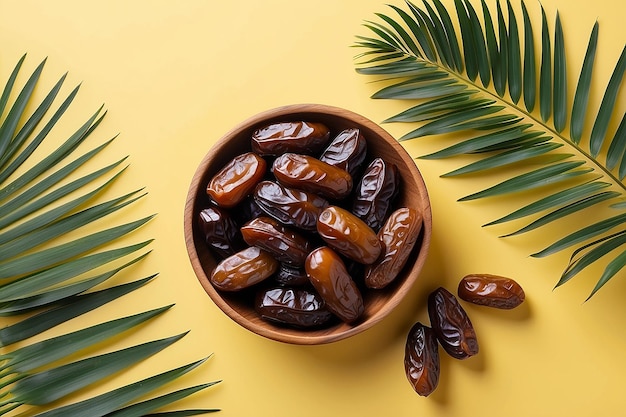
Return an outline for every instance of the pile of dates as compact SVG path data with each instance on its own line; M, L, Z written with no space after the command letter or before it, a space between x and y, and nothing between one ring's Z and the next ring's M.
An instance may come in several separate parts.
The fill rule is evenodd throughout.
M479 350L478 342L474 328L465 310L455 296L443 287L439 287L429 294L427 304L431 327L419 322L415 323L409 332L406 343L404 363L406 375L412 387L419 395L428 396L435 390L438 384L440 371L439 346L452 357L458 359L466 359L477 354ZM502 309L511 309L520 305L525 300L525 294L521 286L514 279L487 274L472 274L464 277L459 283L457 291L458 297L473 304Z
M267 124L251 133L250 147L224 165L208 182L206 190L210 202L198 213L198 224L209 247L221 259L210 275L210 282L218 291L245 293L262 319L283 325L307 328L326 326L338 319L347 323L356 323L365 310L363 292L385 288L398 276L414 247L422 227L422 214L417 208L395 207L394 202L401 186L400 173L395 165L368 154L367 140L358 128L348 128L339 132L332 132L324 124L308 121L285 122Z

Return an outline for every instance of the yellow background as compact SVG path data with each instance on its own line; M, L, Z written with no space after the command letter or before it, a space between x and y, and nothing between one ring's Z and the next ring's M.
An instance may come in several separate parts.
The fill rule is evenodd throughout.
M157 281L111 305L45 334L52 335L109 318L175 302L177 306L155 322L116 342L119 346L191 330L184 339L153 358L73 399L79 399L215 353L207 363L171 386L176 388L218 379L224 382L177 404L171 408L221 408L220 416L398 416L625 416L623 386L626 341L625 278L614 279L591 301L583 303L594 284L599 267L552 291L569 255L565 252L544 260L527 256L548 244L564 230L562 223L517 238L501 239L497 236L523 224L485 228L480 226L520 205L507 199L460 203L456 199L493 183L497 178L442 179L438 176L460 165L462 161L417 161L429 189L433 213L433 237L428 260L416 287L394 313L372 329L351 339L323 346L293 346L264 339L239 327L214 306L195 278L184 246L182 213L188 186L197 165L214 142L235 124L260 111L286 104L316 102L347 108L379 122L402 108L400 104L369 99L376 86L354 72L355 34L369 35L362 22L376 19L374 12L394 13L381 0L139 1L0 1L0 80L5 80L21 55L28 52L25 67L29 71L48 56L38 97L66 71L70 71L63 92L82 82L81 92L56 136L59 141L104 103L108 113L91 144L121 134L98 160L103 164L129 154L129 169L111 192L113 196L145 185L148 196L113 220L132 220L155 212L159 215L129 239L155 238L149 258L123 276L139 278L159 271ZM467 306L480 341L480 355L463 362L442 355L440 385L434 394L426 399L413 392L404 375L403 360L406 332L416 320L427 321L424 298L438 285L454 290L462 275L481 272L514 277L526 289L527 301L519 310L499 311ZM600 38L591 106L596 106L624 43L625 5L615 1L547 0L543 2L552 27L557 8L563 21L571 76L576 76L594 20L600 21ZM415 157L440 148L440 138L426 138L404 144ZM541 18L537 2L527 2L536 29ZM384 126L399 137L408 127ZM626 103L622 89L617 107L623 113Z

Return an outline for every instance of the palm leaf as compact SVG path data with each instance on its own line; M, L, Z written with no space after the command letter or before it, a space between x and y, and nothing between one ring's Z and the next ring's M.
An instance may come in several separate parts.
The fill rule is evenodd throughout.
M102 306L127 294L138 289L154 278L154 276L150 276L145 278L111 287L106 288L102 290L79 295L65 299L58 305L0 329L0 346L7 346L27 339L52 328L60 324L86 313Z
M517 162L521 159L528 159L548 153L562 146L561 144L551 143L540 143L529 146L514 148L510 150L496 154L474 162L462 167L442 175L442 177L449 177L458 175L462 175L474 172L479 172L512 164ZM568 158L572 154L564 154L559 157Z
M65 73L37 103L35 98L46 61L40 62L19 86L27 56L22 56L8 79L0 97L0 316L18 316L17 320L0 328L0 416L24 405L28 416L29 406L59 401L76 391L81 391L104 379L108 379L166 348L186 334L151 341L105 354L88 356L93 347L114 340L124 332L138 330L142 324L170 309L171 305L129 316L114 319L66 334L58 334L42 341L30 342L31 338L95 309L105 309L109 303L142 288L157 275L133 280L126 275L129 267L146 258L148 252L136 254L151 243L152 239L120 246L116 244L152 219L152 215L116 225L104 217L124 210L146 195L137 190L103 201L97 199L125 172L124 157L103 166L88 167L116 137L88 146L106 113L101 107L64 139L54 139L60 144L46 155L36 156L40 145L49 139L77 96L78 86L63 97ZM135 400L193 370L204 361L199 361L85 400L79 405L63 405L45 411L43 415L94 415L93 410L101 410L101 415L121 411ZM136 410L154 410L212 385L212 383L176 390L149 403L138 403ZM107 285L114 275L124 280L116 285ZM77 353L85 354L88 358L68 362Z
M594 64L598 38L598 30L599 26L596 21L592 31L582 67L572 109L570 132L571 141L579 143L582 136L584 118L587 108Z
M166 412L146 414L145 417L184 417L202 415L215 412L220 411L219 409L194 409L190 410L183 410Z
M68 262L76 257L86 253L107 243L114 239L122 237L146 223L152 216L121 225L115 226L50 248L43 249L37 252L29 252L20 256L15 256L13 251L8 251L8 253L0 258L0 279L6 279L34 272L57 265L60 262Z
M113 320L42 341L17 349L10 353L2 356L0 360L4 362L2 366L2 375L12 372L23 373L29 372L75 353L79 351L130 329L167 311L173 305L170 305L141 313Z
M5 304L11 304L17 301L39 296L47 295L53 291L57 291L64 287L57 284L70 280L74 277L130 254L148 245L151 242L147 241L139 244L124 247L101 252L66 262L40 272L20 278L0 287L0 292L2 296L0 303ZM117 272L121 268L116 268L112 271ZM100 275L108 275L112 272L110 272ZM122 268L132 263L120 267Z
M541 59L539 79L539 101L541 118L544 123L548 121L551 115L552 103L552 49L547 17L544 8L541 7L542 16L541 37Z
M148 400L134 404L108 414L107 417L132 417L140 415L143 416L164 406L193 394L197 392L215 385L216 382L211 382L187 388L173 392ZM204 410L206 412L219 411L217 410Z
M186 333L163 339L151 341L116 351L65 364L58 367L41 371L21 378L12 389L10 398L3 402L10 404L15 402L24 404L45 405L57 400L97 382L159 352L182 338ZM107 363L107 366L102 366L102 363Z
M507 0L507 6L509 23L508 36L508 50L508 76L509 94L514 103L518 103L522 93L521 51L518 27L516 17L509 0Z
M608 127L615 104L621 83L626 69L626 46L622 51L621 55L612 75L606 90L591 133L590 142L590 149L592 157L597 157L605 140Z
M492 225L530 216L538 216L521 229L503 234L508 237L540 228L551 222L561 221L576 212L595 210L599 206L610 206L616 214L582 226L532 256L544 256L572 247L575 255L558 281L561 285L595 262L606 262L605 269L591 292L592 296L611 279L624 273L626 244L622 238L607 238L624 230L624 204L617 203L626 190L621 180L626 176L626 115L614 114L626 68L626 46L621 52L597 110L588 105L590 90L601 87L602 81L592 77L599 35L599 24L594 22L582 63L567 62L565 46L565 30L560 14L556 13L553 29L542 6L536 23L522 0L520 17L510 1L496 3L492 11L484 0L480 2L481 18L470 0L455 0L453 10L448 11L438 0L424 0L423 8L406 0L407 12L397 6L390 7L400 18L378 13L382 20L368 44L356 44L370 60L357 63L357 72L372 77L386 77L386 86L371 95L378 99L403 100L409 108L387 118L385 123L407 123L410 129L397 140L406 140L458 132L466 133L453 137L447 134L445 147L422 157L435 159L466 155L475 160L442 176L453 177L471 173L488 175L494 168L516 167L516 174L486 189L474 191L460 201L517 194L520 202L531 197L521 191L542 187L553 191L547 196L521 203L521 207L487 224ZM572 67L579 72L573 103L569 103L567 79ZM436 79L415 79L418 72L438 75ZM591 134L586 139L584 122L592 118ZM401 39L403 44L420 47L397 48L391 39ZM459 63L454 60L454 44L459 48ZM612 134L610 125L620 120L618 128ZM378 33L385 33L385 38L377 38ZM456 11L456 23L451 13Z
M620 194L616 192L607 191L599 193L581 199L546 214L524 227L514 232L512 232L503 236L511 236L527 232L538 228L553 221L555 221L565 216L579 211L603 201L614 198Z
M536 101L536 65L534 37L534 30L525 4L522 1L522 8L524 24L524 53L523 76L523 87L524 105L529 112L533 112Z
M509 214L485 224L485 227L518 219L542 212L555 207L565 206L583 197L589 196L593 193L612 185L606 182L594 181L592 182L580 184L552 194L531 203Z
M91 417L101 417L113 412L125 406L140 397L166 384L196 368L206 361L207 358L176 368L148 378L144 379L85 400L58 408L53 410L38 414L36 417L64 417L70 415L88 415Z

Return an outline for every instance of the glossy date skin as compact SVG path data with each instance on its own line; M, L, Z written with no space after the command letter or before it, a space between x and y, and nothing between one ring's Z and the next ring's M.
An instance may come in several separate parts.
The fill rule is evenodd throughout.
M432 327L441 345L448 354L453 357L459 359L465 359L477 354L479 350L478 342L476 336L473 326L465 311L459 303L455 296L443 287L439 287L428 296L428 312Z
M326 126L320 123L310 122L299 121L295 122L283 122L271 124L258 129L253 133L251 142L252 150L259 155L270 155L274 156L289 152L317 154L327 145L330 138L330 131Z
M421 396L428 396L435 390L439 382L440 368L440 361L438 349L438 342L433 330L429 327L418 322L413 325L408 334L405 347L404 366L406 375L409 382L415 391Z
M382 247L382 253L375 263L367 267L365 274L365 284L368 288L377 289L382 289L391 283L403 268L414 247L422 227L423 219L421 213L416 210L409 208L400 208L391 213L383 226L378 233L378 237Z
M509 278L487 274L473 274L465 276L459 283L458 293L459 298L474 304L486 306L501 309L512 309L520 305L525 299L525 294L521 286L515 281Z
M250 193L265 174L267 165L264 159L252 152L248 152L237 156L230 161L210 179L206 189L206 193L218 206L228 208L234 207L238 204Z
M272 171L277 180L284 185L320 195L326 198L339 200L348 196L352 189L353 183L352 178L348 172L342 169L323 162L318 159L308 155L292 153L285 153L274 160L272 167Z
M217 207L207 207L199 212L198 219L198 224L205 238L206 243L222 258L230 256L245 247L238 225L232 218L228 212Z
M302 266L306 257L311 250L309 242L305 237L289 229L270 217L263 216L253 219L240 228L244 241L251 246L257 246L271 253L279 262L283 262L295 266Z
M353 177L354 177L366 158L367 150L367 145L365 137L361 133L359 129L354 128L344 130L337 135L319 157L321 161L345 170Z
M331 249L327 247L322 247L314 250L309 254L305 262L305 270L310 281L313 286L325 302L329 310L346 323L354 323L363 313L364 309L363 298L358 288L347 271L345 265L339 255Z
M238 291L250 287L263 281L275 273L278 268L279 264L267 251L257 247L248 247L221 261L212 272L210 279L211 283L218 289L224 291Z
M323 325L332 319L333 315L326 307L324 300L316 292L303 288L294 288L279 287L263 290L258 292L255 300L255 310L263 319L282 324L291 326L309 328Z
M315 231L317 226L317 220L319 215L325 207L329 204L327 200L314 194L299 190L286 187L278 183L270 181L262 181L256 187L254 191L254 198L259 207L267 214L284 224L308 231Z
M367 166L360 181L355 188L355 195L352 207L352 213L361 219L373 229L378 232L388 215L395 197L398 193L400 185L400 177L397 168L394 164L388 163L384 161L380 158L376 158Z
M292 266L292 265L281 263L277 271L274 276L274 280L280 284L288 286L301 286L310 283L303 266L302 268Z
M318 219L317 228L318 233L327 244L341 254L357 262L364 264L373 264L379 257L382 250L382 245L376 233L367 225L361 220L346 210L336 206L330 206L323 210Z

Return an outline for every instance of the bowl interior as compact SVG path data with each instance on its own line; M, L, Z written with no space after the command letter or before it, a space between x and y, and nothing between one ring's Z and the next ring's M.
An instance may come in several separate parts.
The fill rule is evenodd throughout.
M391 135L371 121L348 110L316 104L286 106L260 113L241 123L221 138L202 160L191 182L184 213L184 229L187 248L193 269L201 285L216 305L234 321L251 331L271 339L294 344L320 344L341 340L371 327L389 313L403 298L415 282L424 264L430 242L432 222L429 199L423 179L413 160ZM416 207L423 213L424 220L421 233L404 269L392 284L382 290L370 290L363 292L365 311L360 321L353 324L338 323L330 327L315 330L293 328L276 325L260 318L254 310L251 298L252 294L217 292L208 279L216 263L216 259L207 246L197 224L197 213L209 203L204 189L210 178L225 164L237 155L250 150L250 139L253 131L262 126L274 122L300 120L324 123L335 134L346 128L355 127L360 128L368 143L368 161L377 156L397 165L402 178L401 187L395 206Z

